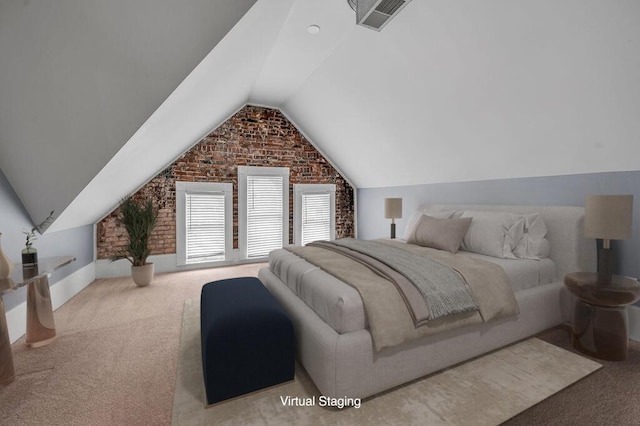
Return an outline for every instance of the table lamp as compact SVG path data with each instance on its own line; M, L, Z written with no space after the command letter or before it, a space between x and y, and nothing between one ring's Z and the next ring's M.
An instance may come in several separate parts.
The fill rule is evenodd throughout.
M584 233L587 238L603 239L602 247L598 253L598 281L602 283L611 283L614 260L614 253L610 246L610 240L622 240L631 238L632 225L633 195L591 195L586 197L585 206L585 212Z
M385 218L392 219L391 226L391 234L390 238L395 240L396 236L396 231L395 218L402 218L402 198L385 198Z

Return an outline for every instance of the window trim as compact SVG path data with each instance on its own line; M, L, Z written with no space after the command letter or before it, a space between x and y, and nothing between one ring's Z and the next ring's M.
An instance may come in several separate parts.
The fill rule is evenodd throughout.
M176 184L176 260L177 266L185 266L198 265L217 264L233 260L233 183L203 182L184 182L178 181ZM194 263L187 263L186 258L186 193L224 193L225 209L225 260Z
M330 239L334 241L336 234L335 194L336 188L336 184L293 184L294 198L294 243L297 247L302 245L302 195L306 193L330 193Z
M289 239L289 177L290 171L288 167L270 167L248 166L238 166L238 246L240 258L244 260L248 259L247 226L247 176L281 176L283 179L283 233L282 239L283 243L283 247L290 244ZM250 261L258 261L265 260L267 257L261 258L251 258Z

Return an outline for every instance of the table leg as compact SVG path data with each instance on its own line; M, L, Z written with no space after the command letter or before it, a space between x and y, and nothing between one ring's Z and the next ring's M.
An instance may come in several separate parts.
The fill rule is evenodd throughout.
M56 333L48 281L47 277L43 276L28 284L27 295L27 327L25 343L30 347L36 347L43 346L52 342L56 337Z
M4 304L1 296L0 298L0 373L0 386L6 386L15 380L15 373L12 350L7 325Z
M572 334L572 344L574 348L585 354L601 359L615 361L621 361L627 359L628 347L628 334L627 315L625 307L606 307L590 305L581 301L576 301Z

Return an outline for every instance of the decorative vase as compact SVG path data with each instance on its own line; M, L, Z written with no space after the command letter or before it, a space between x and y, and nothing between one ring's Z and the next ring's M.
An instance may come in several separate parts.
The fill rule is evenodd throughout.
M153 279L154 273L154 263L148 263L141 266L131 266L131 272L133 280L137 286L142 287L149 285Z
M2 233L0 233L0 279L5 279L10 277L13 270L13 264L9 258L5 255L2 249L1 243L1 239Z
M33 248L26 248L22 250L22 264L25 266L29 266L34 265L38 263L38 260L37 249Z

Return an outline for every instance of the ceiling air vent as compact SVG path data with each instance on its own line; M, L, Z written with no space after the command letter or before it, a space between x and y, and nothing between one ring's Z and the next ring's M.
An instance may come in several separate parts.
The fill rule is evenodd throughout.
M411 0L347 0L352 9L356 12L356 20L359 25L379 31Z

